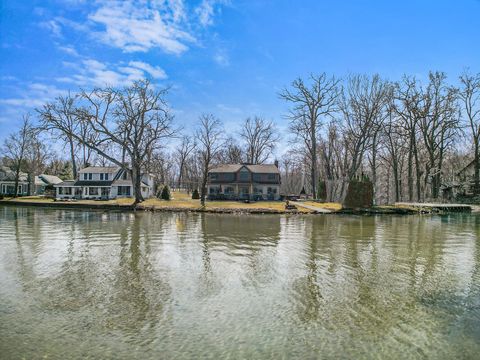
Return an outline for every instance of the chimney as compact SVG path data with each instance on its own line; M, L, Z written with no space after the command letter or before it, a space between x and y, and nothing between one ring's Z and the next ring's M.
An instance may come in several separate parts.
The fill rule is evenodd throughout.
M279 166L279 161L276 159L275 158L274 164L277 168L278 170Z

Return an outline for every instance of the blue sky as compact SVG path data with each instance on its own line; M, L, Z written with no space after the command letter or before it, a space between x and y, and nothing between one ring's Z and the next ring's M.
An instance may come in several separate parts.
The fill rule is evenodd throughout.
M278 91L297 77L324 71L341 77L353 73L377 73L391 80L398 80L404 72L424 79L430 69L446 71L453 83L466 66L475 72L480 72L480 0L424 1L285 1L187 0L125 1L48 0L36 1L1 0L0 5L0 140L15 129L24 113L67 91L104 85L121 86L146 75L161 86L171 86L169 99L178 123L189 127L202 112L212 112L224 121L229 132L234 130L239 122L247 116L258 115L277 121L282 129L286 128L285 114L288 106L277 98Z

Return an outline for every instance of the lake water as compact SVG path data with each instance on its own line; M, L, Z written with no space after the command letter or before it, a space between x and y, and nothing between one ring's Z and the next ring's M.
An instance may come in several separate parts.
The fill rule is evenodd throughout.
M72 359L100 358L105 359L262 358L440 359L480 359L480 215L423 216L286 216L274 215L252 216L174 213L123 213L0 206L0 359Z

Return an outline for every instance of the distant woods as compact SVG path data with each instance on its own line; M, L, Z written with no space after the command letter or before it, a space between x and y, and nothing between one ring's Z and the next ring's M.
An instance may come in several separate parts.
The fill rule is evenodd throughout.
M466 72L453 84L443 72L431 72L425 81L406 75L394 83L377 75L351 75L343 79L324 73L296 79L277 94L286 107L283 121L289 128L281 133L278 127L280 119L270 119L253 114L233 126L212 114L202 114L194 124L186 125L184 119L175 118L167 100L169 89L157 87L145 79L123 88L104 87L67 94L45 104L29 117L25 117L18 132L7 137L2 148L2 162L17 172L24 171L32 174L47 171L64 178L76 178L79 169L89 165L117 165L130 171L134 184L135 200L141 202L141 174L146 171L154 175L157 185L199 191L202 202L205 197L206 174L212 167L222 163L272 163L277 159L282 175L282 193L299 194L302 190L314 197L335 201L344 197L349 181L356 179L367 179L373 183L374 198L378 204L396 201L420 201L440 198L445 184L453 181L455 174L471 160L475 168L474 191L480 195L480 76ZM52 141L64 150L61 155L55 153Z
M414 201L435 200L440 198L443 185L454 180L457 171L471 159L475 165L475 192L479 195L480 85L480 75L465 73L461 76L457 87L448 83L446 74L441 72L430 72L426 83L405 74L399 82L390 82L378 76L352 75L341 81L325 74L311 76L307 79L297 79L278 95L290 104L290 129L295 139L295 148L286 153L282 160L287 187L298 188L298 172L308 179L299 182L308 184L307 190L314 194L319 180L327 180L327 198L333 201L345 195L346 183L357 178L368 178L373 184L374 196L378 203L386 203L403 200Z

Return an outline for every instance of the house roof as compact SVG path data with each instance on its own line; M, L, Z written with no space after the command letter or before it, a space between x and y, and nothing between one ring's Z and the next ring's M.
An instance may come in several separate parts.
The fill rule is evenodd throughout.
M113 181L93 181L83 180L79 180L74 183L74 186L83 186L102 187L107 187L111 186Z
M0 180L3 181L15 181L15 172L9 168L5 166L1 166L0 169ZM28 180L28 176L25 172L20 172L19 175L19 181L21 182L25 182Z
M58 177L53 175L41 174L38 176L44 183L49 184L51 184L52 185L61 183L63 181Z
M133 186L133 184L131 180L127 180L119 179L120 180L115 180L112 184L112 186ZM141 185L149 187L147 186L150 186L143 181L142 180Z
M87 167L79 171L79 173L116 173L120 168L121 167L115 166L104 167L96 166L89 166L91 167Z
M73 180L68 180L64 181L60 183L53 185L55 186L62 187L67 186L71 187L69 186L75 186L75 181Z
M224 164L217 167L213 168L208 172L213 173L231 173L239 171L243 167L248 168L251 172L256 173L279 173L279 170L276 165L272 164L258 164L254 165L248 164Z

